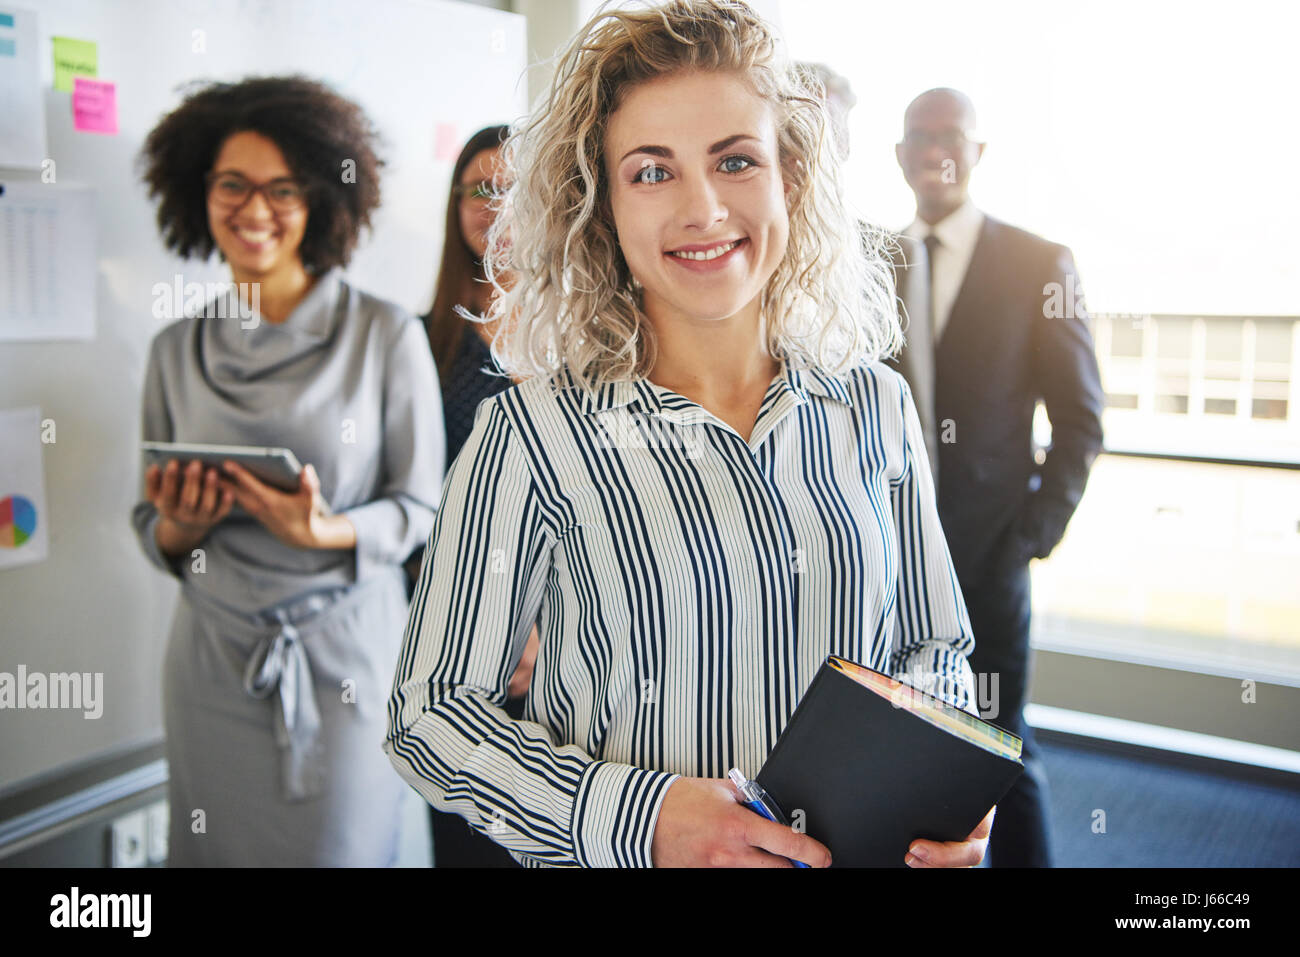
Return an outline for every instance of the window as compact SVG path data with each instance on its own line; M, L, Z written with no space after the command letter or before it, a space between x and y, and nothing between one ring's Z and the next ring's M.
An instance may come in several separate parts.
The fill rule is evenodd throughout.
M1143 329L1139 323L1123 318L1118 318L1111 321L1111 343L1110 354L1115 357L1127 357L1138 358L1142 357Z
M1236 414L1236 400L1231 398L1217 398L1207 397L1204 401L1204 412L1207 414L1232 416Z
M989 214L1072 248L1094 323L1105 398L1103 425L1107 447L1171 458L1099 455L1065 539L1048 560L1032 563L1035 643L1118 659L1159 646L1149 660L1190 667L1218 656L1234 675L1249 661L1300 684L1300 470L1194 463L1172 455L1300 462L1300 416L1292 358L1297 348L1296 262L1300 262L1300 238L1278 197L1277 178L1241 176L1242 144L1268 129L1270 156L1300 156L1300 124L1276 120L1289 114L1294 32L1263 29L1265 4L1244 0L1231 17L1171 19L1162 7L1109 0L1091 4L1025 4L1025 15L995 17L979 5L950 0L884 5L839 0L769 0L776 4L792 58L826 64L849 79L859 102L851 114L847 200L864 218L898 230L912 221L916 205L894 159L905 107L919 92L939 85L960 88L975 102L980 138L991 145L971 176L971 199ZM1064 37L1081 50L1102 50L1127 69L1083 71L1044 37ZM1134 90L1179 89L1153 113L1135 102ZM1206 50L1215 50L1217 69L1206 70Z
M1199 660L1255 661L1295 674L1300 667L1300 592L1294 586L1300 579L1300 471L1102 454L1094 464L1084 498L1068 526L1064 540L1048 559L1031 565L1034 627L1039 645L1109 648L1119 655L1145 653L1176 660L1183 655Z
M1185 414L1188 410L1189 390L1189 381L1187 375L1160 375L1157 381L1156 412ZM1186 363L1180 363L1181 368L1186 368Z
M1205 356L1207 363L1214 362L1229 363L1239 368L1242 356L1243 339L1242 334L1243 324L1241 319L1214 318L1205 320Z
M1255 324L1255 342L1253 398L1251 412L1252 418L1262 420L1285 420L1288 415L1288 398L1291 370L1292 320L1256 319Z
M1255 324L1256 335L1255 344L1255 359L1257 366L1283 367L1289 370L1291 355L1292 328L1294 321L1290 319L1256 319Z
M1161 316L1157 324L1157 341L1156 354L1159 359L1183 362L1190 360L1192 353L1192 321L1189 317L1175 316Z
M1287 419L1287 399L1275 398L1261 398L1257 396L1252 403L1252 417L1258 419Z
M1278 119L1294 115L1295 30L1271 26L1283 20L1277 0L1241 0L1229 14L1172 17L1166 5L1107 0L1090 3L1006 3L997 9L960 0L930 0L921 4L880 4L849 0L756 0L759 12L779 24L792 59L823 63L848 79L858 103L848 115L850 155L845 198L867 220L899 230L914 217L915 203L894 157L905 108L914 96L931 87L952 86L972 97L980 138L990 145L971 176L971 197L987 213L1072 248L1091 313L1287 315L1296 313L1295 264L1300 261L1300 231L1291 228L1295 178L1241 174L1246 147L1266 131L1268 157L1300 156L1300 124ZM1078 58L1060 55L1063 36L1073 51L1105 51L1105 62L1124 67L1080 71ZM1142 107L1143 97L1177 89L1156 111ZM1113 344L1112 355L1135 357L1139 341Z

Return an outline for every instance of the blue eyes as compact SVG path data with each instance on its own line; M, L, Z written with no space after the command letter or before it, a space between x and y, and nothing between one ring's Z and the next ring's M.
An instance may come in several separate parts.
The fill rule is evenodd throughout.
M648 162L633 175L632 184L657 185L666 181L670 174L662 167ZM732 175L742 173L757 165L751 158L741 155L732 155L723 159L718 167L719 171Z
M642 167L635 175L633 182L636 183L651 185L663 182L667 175L667 171L662 168L651 164Z

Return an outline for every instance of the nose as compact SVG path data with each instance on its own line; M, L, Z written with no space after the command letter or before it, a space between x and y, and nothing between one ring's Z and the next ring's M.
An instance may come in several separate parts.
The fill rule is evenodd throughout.
M940 166L947 160L952 158L952 154L949 149L939 143L931 142L923 152L923 161L927 167L936 167Z
M235 211L237 215L258 220L275 218L262 190L254 190L242 207Z
M705 231L726 220L728 212L715 187L708 177L694 177L688 179L682 192L682 214L685 226Z
M946 155L946 151L942 147L933 137L927 137L920 142L906 145L907 153L914 165L921 168L938 166Z

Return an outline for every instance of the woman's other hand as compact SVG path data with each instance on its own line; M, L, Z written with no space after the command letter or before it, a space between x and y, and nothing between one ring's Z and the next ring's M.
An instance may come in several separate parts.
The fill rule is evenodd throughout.
M662 802L652 841L652 859L654 867L755 867L790 868L794 859L813 867L828 867L832 859L826 847L808 835L764 818L741 803L740 795L729 780L680 777L670 786Z
M206 536L212 527L226 517L234 503L233 493L222 485L218 471L214 468L205 469L199 460L191 460L183 470L178 460L172 459L163 467L151 464L145 471L145 495L159 512L160 518L154 535L161 551L173 557L197 546Z
M996 805L964 841L943 843L925 840L917 840L912 843L905 861L908 866L916 868L973 867L981 863L986 851L996 810Z
M325 549L352 548L356 543L355 528L345 516L332 514L320 491L319 479L312 464L305 465L300 473L298 490L286 493L261 481L235 462L227 461L222 464L227 477L223 482L243 509L260 522L279 540L293 547Z

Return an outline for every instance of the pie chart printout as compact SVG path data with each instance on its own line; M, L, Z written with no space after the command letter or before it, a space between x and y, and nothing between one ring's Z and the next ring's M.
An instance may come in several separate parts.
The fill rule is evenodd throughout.
M9 495L0 500L0 548L18 548L27 542L34 534L37 524L37 513L35 507L28 499L18 495Z

